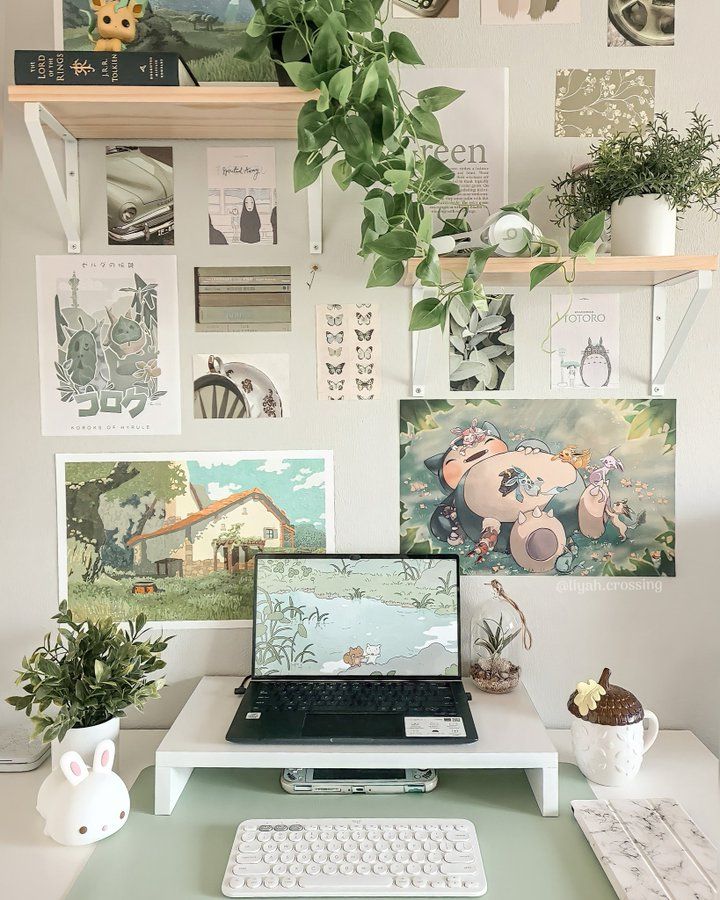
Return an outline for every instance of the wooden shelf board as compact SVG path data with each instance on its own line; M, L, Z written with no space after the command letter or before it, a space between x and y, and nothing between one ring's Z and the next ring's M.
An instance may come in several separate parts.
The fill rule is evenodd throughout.
M302 105L315 95L293 88L269 84L186 87L9 86L8 95L12 103L39 102L77 138L129 140L150 139L295 139L297 116Z
M626 257L599 256L593 264L583 259L578 261L575 285L580 286L653 286L690 272L699 270L716 271L718 267L718 256L702 256ZM485 286L512 287L529 287L529 277L531 269L543 263L557 261L561 258L504 258L496 257L488 260L481 280ZM467 256L453 257L443 256L440 260L444 272L460 275L464 274L467 264ZM415 280L415 271L421 259L412 259L408 261L405 284L412 285ZM558 272L543 284L558 285L565 284L562 272Z

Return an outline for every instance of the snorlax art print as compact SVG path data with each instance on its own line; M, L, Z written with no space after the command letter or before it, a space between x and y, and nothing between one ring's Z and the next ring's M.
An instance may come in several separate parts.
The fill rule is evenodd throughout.
M255 675L295 675L310 674L359 676L458 675L457 569L455 559L345 558L306 558L276 559L260 557L257 562L258 593L255 636Z
M675 400L472 400L460 401L432 400L402 400L400 413L401 553L459 553L463 574L533 574L587 576L655 577L675 575L675 517L674 506L676 415Z
M37 296L42 418L42 434L49 435L179 434L180 430L177 287L175 256L37 256Z

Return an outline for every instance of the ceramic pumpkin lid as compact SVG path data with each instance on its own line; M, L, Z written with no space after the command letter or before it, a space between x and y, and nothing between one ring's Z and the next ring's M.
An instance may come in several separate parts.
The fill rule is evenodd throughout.
M591 680L579 683L568 701L567 708L574 716L588 722L601 725L620 726L641 722L644 717L644 711L640 702L630 691L609 682L611 671L605 667L598 682Z

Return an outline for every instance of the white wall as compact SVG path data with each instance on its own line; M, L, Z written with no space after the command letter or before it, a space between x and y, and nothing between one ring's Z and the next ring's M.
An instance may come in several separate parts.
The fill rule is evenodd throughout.
M183 433L179 438L40 438L34 271L34 254L66 252L60 230L22 123L21 110L5 108L5 162L3 175L1 316L2 470L0 693L9 692L14 664L40 641L57 601L53 453L60 452L250 449L333 449L335 453L337 548L348 551L396 551L398 538L397 400L407 394L410 367L407 290L400 288L375 290L371 298L382 305L384 398L374 403L322 404L316 400L314 357L314 304L364 298L365 267L356 255L359 215L355 196L327 190L324 257L309 258L304 200L291 194L292 143L277 143L280 237L278 248L234 249L207 246L204 144L175 142L177 230L182 366L184 382ZM677 497L678 578L661 582L662 591L616 592L614 580L582 579L571 584L598 587L597 593L561 592L572 582L555 578L513 578L504 585L526 610L535 635L535 647L524 663L524 681L548 726L566 724L565 702L578 679L598 676L604 664L658 714L664 727L691 729L714 748L718 729L718 590L716 584L718 517L718 339L720 319L716 286L668 383L668 394L679 398ZM715 0L679 2L677 46L658 50L605 47L605 0L583 0L583 26L481 28L477 1L461 0L461 20L402 22L429 65L510 66L510 193L513 199L562 172L585 152L588 142L552 136L555 67L656 67L658 108L677 116L699 103L720 128L720 84L715 73L720 40L720 4ZM192 419L191 354L236 348L261 352L290 351L294 397L291 420L206 423ZM293 329L290 335L208 335L193 332L192 266L248 263L293 265ZM201 674L242 673L248 669L249 630L210 630L180 632L167 654L169 684L162 699L129 722L143 727L168 726ZM548 316L549 295L538 291L517 301L517 398L547 395L549 358L539 349ZM641 396L647 392L650 338L648 293L624 293L622 396ZM81 149L84 252L106 252L103 143L86 141ZM50 0L35 0L18 15L14 4L6 4L6 49L51 46ZM718 252L720 227L691 213L680 237L678 252ZM466 618L486 589L483 578L466 578L462 601ZM687 289L670 303L674 322L684 307ZM311 262L321 264L311 292L304 286Z

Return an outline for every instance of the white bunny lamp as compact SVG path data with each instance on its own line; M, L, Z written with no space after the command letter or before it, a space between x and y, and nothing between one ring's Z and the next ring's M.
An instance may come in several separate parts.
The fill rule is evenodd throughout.
M110 740L103 740L96 747L91 771L76 751L66 751L60 759L59 768L48 776L42 784L38 795L37 810L45 820L45 833L58 843L65 845L83 845L93 843L105 838L118 831L127 822L130 806L129 792L121 779L112 769L115 753L115 744Z

